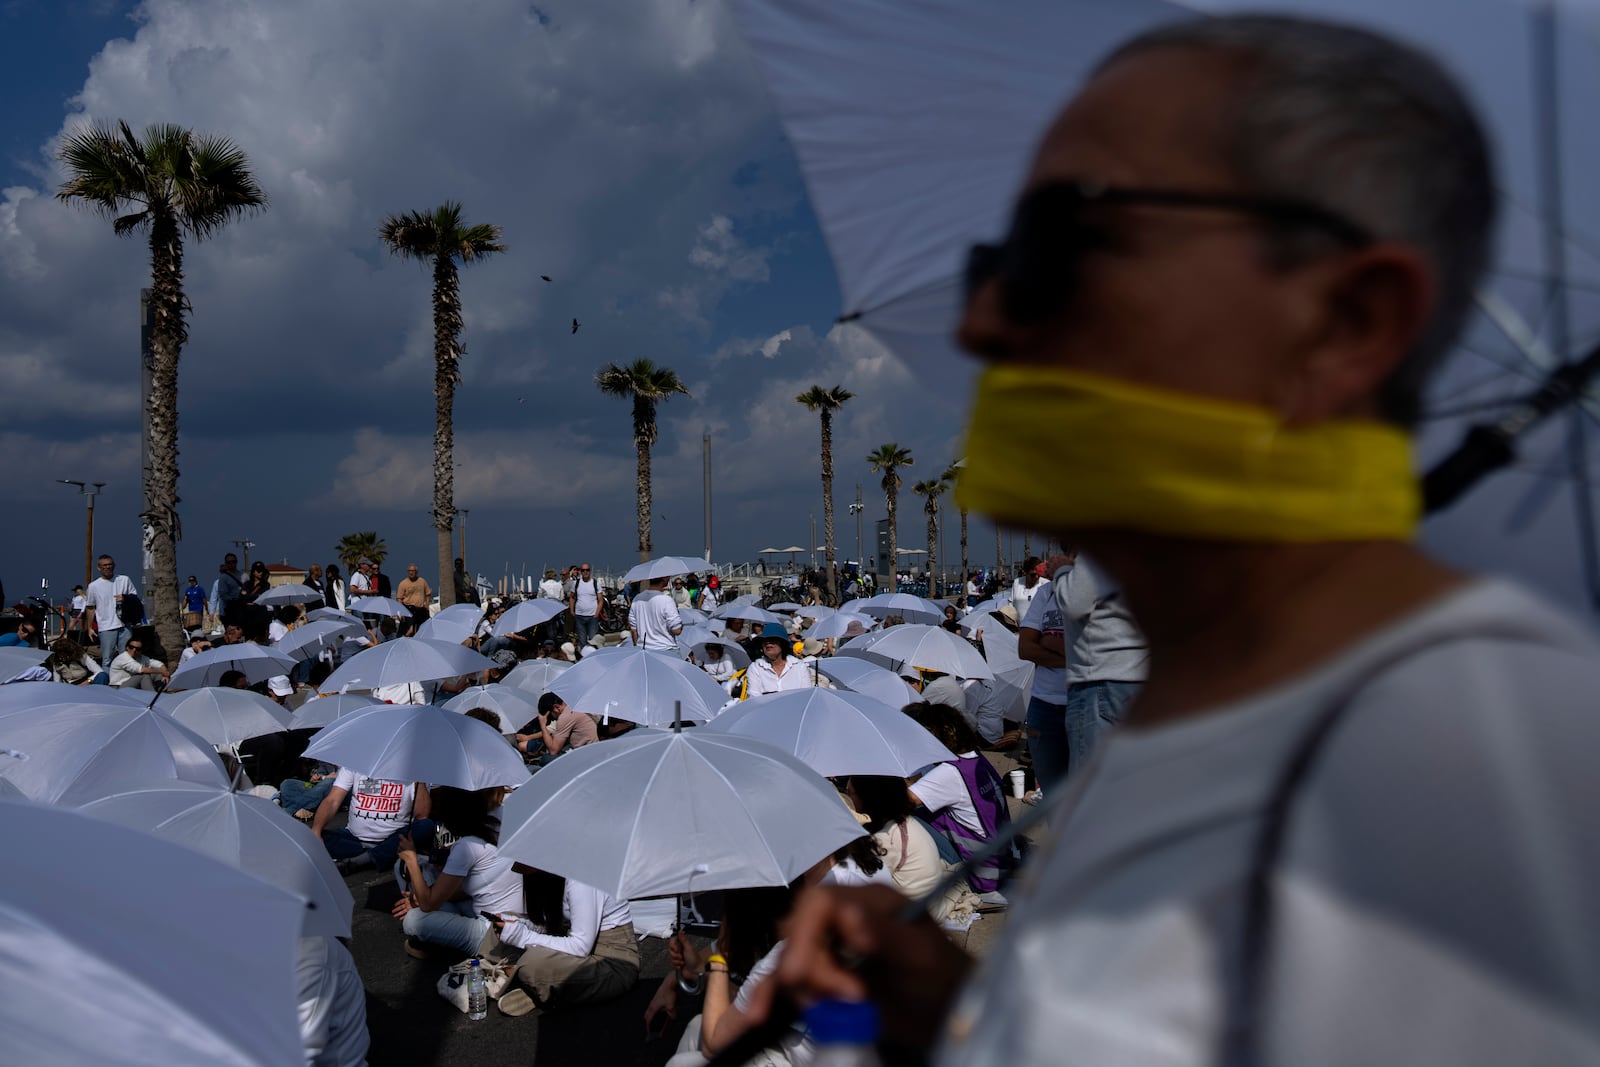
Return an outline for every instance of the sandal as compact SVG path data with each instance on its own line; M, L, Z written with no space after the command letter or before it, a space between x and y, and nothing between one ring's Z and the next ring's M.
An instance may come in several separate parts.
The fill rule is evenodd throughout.
M537 1011L538 1007L531 996L524 990L519 987L510 990L501 995L497 1002L500 1013L509 1017L520 1017Z

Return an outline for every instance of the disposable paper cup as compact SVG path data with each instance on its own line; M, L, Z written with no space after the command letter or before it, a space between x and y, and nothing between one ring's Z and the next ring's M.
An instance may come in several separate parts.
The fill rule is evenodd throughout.
M1010 781L1011 793L1014 798L1021 799L1025 796L1025 770L1018 768L1007 773Z

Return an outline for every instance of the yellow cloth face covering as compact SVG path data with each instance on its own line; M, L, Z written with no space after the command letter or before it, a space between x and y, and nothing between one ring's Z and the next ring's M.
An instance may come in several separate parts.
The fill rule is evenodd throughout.
M959 505L1006 523L1047 532L1114 527L1187 538L1264 542L1409 539L1420 518L1420 494L1408 436L1397 428L1369 420L1345 420L1292 428L1267 409L1167 390L1057 367L1007 365L988 368L980 379L968 435L966 464L956 492Z

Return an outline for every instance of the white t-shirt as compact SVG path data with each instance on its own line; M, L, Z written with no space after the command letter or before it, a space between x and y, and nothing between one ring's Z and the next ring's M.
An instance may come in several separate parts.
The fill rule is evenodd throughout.
M371 580L364 573L357 571L351 575L348 585L349 594L352 599L367 595L372 592Z
M545 599L560 600L564 599L562 585L558 579L543 579L539 584L539 597Z
M884 867L902 893L912 899L920 899L933 890L946 873L946 868L931 834L920 820L908 817L901 823L889 825L873 835L873 840L884 854Z
M1036 594L1046 585L1042 580L1029 587L1024 578L1018 578L1013 583L1011 590L1011 603L1019 620L1025 617L1026 612Z
M632 923L627 901L616 900L602 890L567 878L564 891L563 910L571 925L569 935L557 937L541 932L524 921L507 924L501 934L502 939L515 947L526 948L537 945L570 955L584 957L590 955L600 932Z
M579 579L574 585L574 615L582 617L594 617L599 609L598 583L593 578L586 580Z
M458 839L452 846L442 872L463 878L463 889L471 899L474 911L488 911L494 913L518 913L524 910L522 876L513 870L513 860L501 855L496 847L475 836Z
M748 684L747 696L751 697L773 693L813 688L816 684L813 672L798 658L791 655L785 657L785 670L779 675L763 656L753 659L746 673Z
M882 866L872 874L867 873L849 857L837 861L824 873L818 884L826 886L857 887L871 885L883 885L892 887L896 885L893 875L886 866Z
M86 589L87 602L94 610L95 629L105 631L123 627L115 597L136 594L130 578L124 575L116 575L114 579L96 578Z
M333 937L300 937L296 969L297 974L300 1035L309 1067L361 1067L365 1064L369 1045L364 988L350 952Z
M348 791L350 798L348 827L352 834L365 844L377 844L412 821L415 784L374 778L359 774L348 768L340 768L335 780L335 787Z
M119 687L137 683L143 668L154 668L162 666L161 662L148 657L137 657L124 650L113 659L108 669L109 685Z
M716 591L708 587L702 587L701 598L698 607L700 611L709 612L719 606L719 599Z
M1145 679L1148 663L1148 649L1120 591L1108 576L1085 557L1080 557L1076 565L1053 581L1055 596L1065 603L1063 617L1067 631L1068 654L1067 685L1105 681L1137 682Z
M1061 1063L1173 1067L1214 1063L1244 915L1250 857L1270 786L1316 716L1343 703L1345 708L1296 798L1275 876L1258 1060L1301 1067L1571 1065L1600 1063L1600 796L1592 761L1600 746L1600 648L1585 629L1505 582L1479 582L1442 598L1288 684L1171 725L1120 730L1103 745L1084 794L1071 809L1051 813L1055 840L1035 855L1002 937L953 1013L938 1063Z
M923 771L921 778L909 787L911 792L928 811L935 814L947 807L958 823L975 834L983 837L984 830L961 773L953 763L937 763ZM960 759L984 758L973 752L961 754Z
M658 590L651 590L640 594L630 607L629 624L638 634L641 648L669 651L675 648L676 640L672 633L673 629L681 629L682 625L677 608L670 595Z
M1026 615L1019 623L1019 628L1031 629L1042 634L1052 634L1065 640L1063 612L1058 607L1053 588L1041 582L1040 591L1033 596ZM1067 701L1067 668L1050 668L1034 664L1031 696L1061 706Z
M71 610L73 614L80 614L87 608L87 600L85 596L81 594L75 594L71 600Z
M269 631L268 629L269 642L276 643L289 633L289 628L281 621L277 619L272 619L269 623Z

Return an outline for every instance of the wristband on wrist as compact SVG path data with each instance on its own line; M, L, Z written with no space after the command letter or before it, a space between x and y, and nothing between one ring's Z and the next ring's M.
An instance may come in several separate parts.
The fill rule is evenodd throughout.
M725 966L727 965L727 961L723 955L719 953L715 953L707 956L707 963L719 963Z

